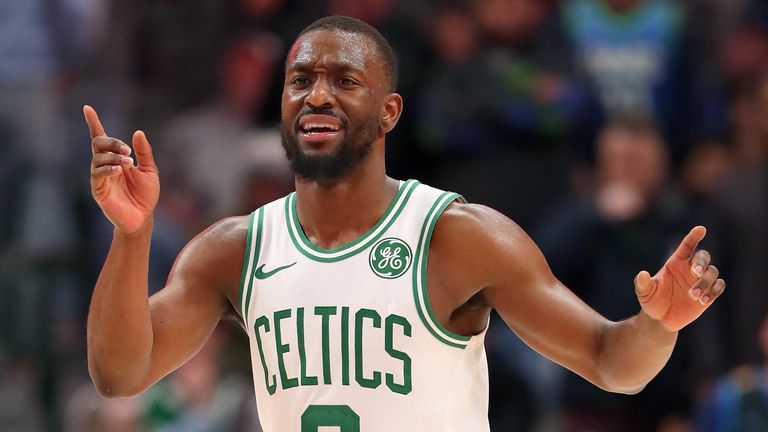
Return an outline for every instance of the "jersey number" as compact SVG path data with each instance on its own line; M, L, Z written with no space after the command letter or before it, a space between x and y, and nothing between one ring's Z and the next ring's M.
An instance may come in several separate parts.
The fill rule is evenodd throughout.
M360 418L348 405L309 405L301 417L301 432L317 432L320 426L336 426L340 428L340 432L360 432Z

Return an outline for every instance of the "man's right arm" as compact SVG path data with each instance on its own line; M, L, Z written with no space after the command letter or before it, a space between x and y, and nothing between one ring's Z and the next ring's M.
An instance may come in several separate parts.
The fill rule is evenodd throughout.
M88 357L90 374L100 394L107 397L131 396L141 392L183 364L201 348L221 318L231 313L234 309L228 299L233 297L238 285L247 229L247 217L226 219L214 225L191 241L177 258L166 286L148 299L147 278L151 224L133 235L124 235L116 230L112 245L94 291L88 319Z

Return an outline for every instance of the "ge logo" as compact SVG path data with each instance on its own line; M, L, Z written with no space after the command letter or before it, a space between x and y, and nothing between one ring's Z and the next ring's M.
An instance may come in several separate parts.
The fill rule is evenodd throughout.
M380 241L372 248L369 257L369 263L372 270L377 276L387 279L393 279L398 277L405 273L410 266L412 259L412 253L410 247L402 240L395 238L388 238Z

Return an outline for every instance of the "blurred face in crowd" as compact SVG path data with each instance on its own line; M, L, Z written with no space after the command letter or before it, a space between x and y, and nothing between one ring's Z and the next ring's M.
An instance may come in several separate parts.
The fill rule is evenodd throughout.
M88 426L83 430L95 432L107 430L115 432L132 432L140 430L142 422L142 409L136 399L125 398L127 399L111 399L103 400L101 405Z
M316 30L301 36L294 44L288 54L282 102L282 143L294 173L306 180L329 184L355 169L369 154L376 139L383 136L380 120L383 108L383 99L387 91L387 80L375 43L364 35L336 30Z
M654 197L661 188L666 176L667 161L663 145L656 131L641 128L637 129L620 125L613 125L608 127L600 134L597 153L597 163L598 189L596 193L597 209L604 219L615 222L627 221L643 215L650 206Z
M221 74L224 94L230 105L240 112L247 116L261 108L272 80L273 71L280 52L280 43L274 37L263 35L261 36L239 40L230 47L223 61Z
M723 37L723 41L719 50L719 65L726 80L732 84L748 81L752 77L760 74L768 65L768 38L762 30L755 28L747 27L736 31Z
M650 195L663 184L666 174L667 162L663 144L655 131L641 128L635 129L618 125L610 126L601 133L598 144L598 175L601 183L610 182L617 182L629 184L643 192L644 195Z
M192 406L203 407L211 403L215 392L220 373L220 367L218 357L221 347L219 341L220 337L216 337L213 341L208 343L193 357L172 375L172 384L176 390L180 393L185 401Z
M435 50L441 59L450 61L459 62L465 61L469 59L476 53L478 46L478 36L475 23L471 16L459 10L448 10L439 14L434 24L433 39Z
M536 31L546 15L546 5L544 0L475 0L474 7L478 21L485 32L493 37L512 43L523 43L534 37Z
M731 108L731 114L735 149L741 161L750 164L761 164L768 161L768 125L765 120L768 115L768 74L759 78L754 85L746 87L734 98Z

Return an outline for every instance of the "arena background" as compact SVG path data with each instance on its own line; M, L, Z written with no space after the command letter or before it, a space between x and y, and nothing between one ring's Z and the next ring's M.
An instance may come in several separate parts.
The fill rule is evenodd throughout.
M433 0L2 0L0 10L0 431L258 431L246 341L236 325L222 325L196 359L138 398L106 401L96 396L86 371L85 320L90 294L111 237L111 227L92 200L88 187L90 147L80 108L87 102L98 109L109 134L127 140L134 129L144 129L155 148L163 188L156 214L151 263L151 288L160 288L176 254L193 235L222 216L246 213L292 189L279 143L279 100L285 51L301 27L326 14L354 15L378 27L393 45L400 61L399 92L405 97L405 112L396 130L387 137L389 170L397 178L413 178L462 193L471 201L495 206L522 225L543 249L556 275L592 306L613 320L638 312L631 280L639 269L657 270L673 244L694 224L703 223L710 229L705 243L729 284L725 294L701 319L683 331L669 365L639 396L606 394L530 351L495 319L487 336L491 383L490 417L493 431L768 431L768 383L762 367L768 354L768 331L760 331L768 306L768 3L744 0Z

